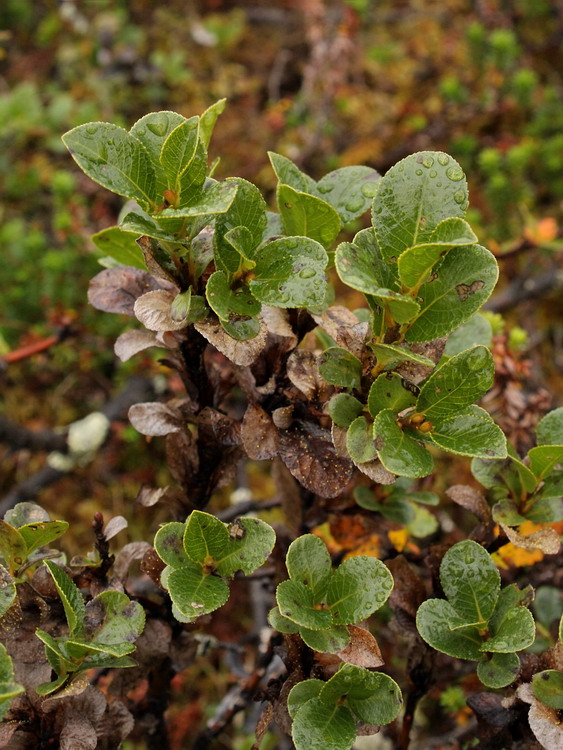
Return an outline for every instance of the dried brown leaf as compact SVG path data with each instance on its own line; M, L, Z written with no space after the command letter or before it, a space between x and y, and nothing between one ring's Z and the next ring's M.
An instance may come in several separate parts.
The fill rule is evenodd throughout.
M242 421L241 430L241 437L243 445L249 457L253 460L258 460L271 459L277 456L279 448L279 434L269 415L257 404L250 403L248 406Z
M198 474L199 468L199 457L196 442L191 430L183 430L176 433L170 433L166 438L166 459L169 471L173 479L183 487L189 486L191 478Z
M102 311L123 314L133 316L135 303L137 299L148 292L165 288L171 288L173 286L157 279L147 272L133 267L120 266L112 268L105 269L99 273L91 280L88 291L88 300L95 308Z
M394 582L394 586L389 599L389 604L394 611L398 609L403 610L414 619L417 611L420 605L426 598L426 592L423 580L419 576L409 564L403 555L398 556L386 562L386 564L393 576Z
M355 625L349 625L348 628L351 638L350 642L347 647L338 653L339 658L344 662L367 668L373 668L381 666L384 662L376 638L367 630Z
M560 750L563 746L563 725L560 721L557 710L547 706L539 701L533 694L530 683L526 683L518 688L517 693L518 697L524 702L530 704L530 708L528 716L528 720L531 730L538 741L545 750Z
M172 292L160 289L148 292L136 300L134 306L134 315L148 330L158 332L173 331L180 330L187 327L187 322L174 320L171 314L171 306L174 300L175 296Z
M144 435L151 436L161 436L173 433L178 432L183 428L184 420L178 409L160 402L145 402L136 404L130 407L128 414L129 419L133 427L139 432Z
M444 350L447 338L442 338L430 342L410 343L408 348L415 353L428 358L437 363L441 357ZM422 365L412 362L401 362L395 369L401 376L412 383L417 384L428 377L434 368Z
M119 515L114 517L113 517L108 521L103 530L103 533L107 540L109 540L116 536L119 532L125 529L128 525L128 521L123 516Z
M357 356L361 356L368 330L368 324L358 321L354 313L347 308L342 306L331 306L320 315L313 315L315 322L334 339L337 345L345 348Z
M318 369L318 355L312 351L303 349L299 349L292 352L287 361L287 375L292 384L297 388L310 400L326 400L323 396L327 396L330 387L321 376Z
M126 331L119 336L115 342L114 347L114 351L117 356L123 363L138 353L153 346L163 346L158 341L154 333L147 331L133 329Z
M217 320L207 319L194 324L196 329L204 338L233 363L237 365L246 366L252 364L265 347L268 331L266 326L262 321L258 335L252 339L241 341L235 339L228 335L221 326Z
M519 713L517 709L504 705L505 702L502 695L488 692L481 692L468 697L467 702L478 718L487 724L498 729L502 729L508 726L518 718Z
M526 536L521 535L513 529L505 525L501 524L502 529L506 534L509 540L514 546L529 550L538 549L545 554L557 554L561 547L559 534L553 528L545 528Z
M452 485L445 493L453 502L471 512L483 523L488 523L492 520L490 507L483 495L477 490L467 485Z
M355 466L364 474L377 483L383 485L391 485L396 481L397 477L386 469L381 463L379 459L375 459L371 461L362 463L355 463Z
M293 475L305 488L322 497L335 497L343 492L352 477L353 465L349 460L337 456L329 432L311 423L301 423L293 426L289 429L280 433L280 457Z
M92 723L85 716L75 715L65 717L64 723L59 736L59 744L60 750L95 750L98 745L98 738L96 730Z
M347 448L346 440L347 432L347 428L339 427L334 422L331 426L331 436L336 455L342 458L350 458Z
M289 322L287 310L263 305L259 316L264 322L269 333L280 337L286 339L285 346L286 350L292 349L297 345L298 339Z
M113 566L113 573L120 581L124 581L128 574L129 569L132 563L136 560L142 560L148 549L151 549L151 545L147 542L142 541L140 542L132 542L123 546L117 554Z

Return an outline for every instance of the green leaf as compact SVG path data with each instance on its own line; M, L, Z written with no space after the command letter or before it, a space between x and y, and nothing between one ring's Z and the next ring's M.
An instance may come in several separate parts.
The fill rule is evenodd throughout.
M261 303L255 300L247 286L240 286L232 290L226 274L222 271L217 271L209 277L206 287L206 297L210 306L220 319L228 322L232 318L236 316L257 316L261 309Z
M45 564L51 575L64 608L65 614L69 628L69 634L72 636L81 634L83 630L84 619L85 615L85 606L83 597L79 590L72 580L60 567L50 560L46 560Z
M444 153L428 151L410 155L391 168L381 180L373 204L372 214L373 224L385 259L397 258L408 248L428 241L437 226L442 220L452 217L464 217L467 206L467 186L464 173L456 161Z
M346 428L362 413L364 408L363 404L357 399L346 393L340 393L333 396L328 403L326 409L332 420L338 426Z
M71 660L69 656L63 649L64 640L59 638L55 638L48 633L37 628L35 632L36 637L44 643L46 656L49 662L53 668L58 674L75 671L77 664Z
M325 683L321 680L317 679L309 679L297 683L291 690L288 696L287 702L287 706L290 717L294 718L299 708L313 698L317 698Z
M405 500L401 497L396 497L390 496L383 502L378 501L371 490L366 487L361 486L354 488L354 497L358 505L368 510L376 511L385 517L398 523L407 524L413 521L415 517L415 510L413 504Z
M352 243L344 242L337 247L335 257L335 266L340 279L347 285L366 294L371 294L382 288L400 292L400 287L395 268L384 261L375 235L372 229L365 229L357 234Z
M481 545L471 540L466 540L456 544L447 551L440 566L440 579L444 592L459 618L465 623L470 625L487 622L493 613L500 593L500 575L496 566L491 557Z
M327 382L338 386L350 388L360 388L362 369L362 363L357 357L347 350L341 347L335 346L329 348L322 352L319 362L319 371L321 375Z
M427 280L434 265L450 250L456 246L467 246L477 243L477 238L469 225L461 218L447 218L438 224L426 243L416 245L405 250L398 259L398 272L401 282L408 287L416 289Z
M255 318L239 318L241 319L232 318L229 322L225 321L220 321L221 326L227 333L231 337L240 341L249 340L255 338L260 333L260 321Z
M277 307L307 307L324 304L326 295L327 285L324 271L328 262L328 257L322 246L314 240L303 237L285 237L268 243L257 252L254 258L256 265L253 271L256 278L250 281L251 290L254 296L263 303Z
M477 670L477 674L482 683L488 687L495 689L503 688L514 682L520 670L520 661L518 656L513 653L494 653L491 659L482 661L478 665Z
M415 516L413 520L408 523L408 532L413 536L421 539L435 533L439 526L436 517L425 508L417 505L413 505Z
M437 421L454 415L483 396L492 386L494 379L494 362L490 352L485 346L477 346L454 356L430 375L420 390L416 405L416 411L424 414L429 421Z
M304 173L288 158L273 152L268 152L268 156L270 160L272 167L280 183L290 186L296 190L307 193L314 194L316 190L316 182L310 177Z
M367 404L371 415L375 417L381 410L388 409L398 413L411 406L416 402L416 394L418 394L418 387L414 385L397 373L393 372L381 373L372 384L369 392Z
M12 660L7 651L5 646L0 642L0 683L8 683L14 681L14 669Z
M199 138L199 117L193 117L179 124L169 135L163 145L160 156L160 161L167 176L168 187L178 195L178 206L188 205L196 200L201 191L207 175L207 156L205 148Z
M51 682L42 683L36 686L35 689L36 693L41 696L45 696L49 695L53 693L59 689L66 683L69 678L69 675L64 675Z
M372 291L370 295L376 304L388 310L393 319L397 322L402 324L407 323L420 311L420 305L411 297L400 294L391 290L381 288Z
M529 647L534 642L536 631L534 619L530 611L521 605L508 610L495 630L493 636L482 645L481 650L485 652L506 653L510 653L522 650Z
M159 239L170 242L177 242L177 238L174 233L162 228L159 223L148 216L135 212L129 212L122 219L120 225L117 229L123 233L137 237L140 235L149 237L153 239ZM154 243L153 247L159 251L158 255L164 254L164 251ZM168 266L172 269L172 261L168 261ZM136 242L137 251L141 252L138 243ZM141 258L145 257L141 253ZM145 264L142 268L146 268Z
M328 705L319 698L312 698L301 706L295 714L292 727L292 737L296 750L309 750L316 748L327 750L349 750L352 746L356 737L356 724L350 710L344 706L334 705Z
M433 459L424 446L410 436L398 426L395 413L388 408L379 412L375 418L374 425L374 435L377 452L381 462L387 470L401 476L414 477L425 477L433 471Z
M50 516L42 507L34 503L28 502L17 503L12 509L7 511L4 517L4 521L17 528L27 524L42 521L50 521Z
M449 622L457 617L457 613L447 601L439 599L429 599L422 603L417 612L416 619L416 626L420 635L431 647L448 655L458 658L477 661L481 659L480 647L483 642L476 626L463 627L455 630L450 629Z
M286 558L286 564L289 576L293 580L298 581L305 586L311 589L314 602L321 602L325 596L332 573L332 562L325 544L320 538L312 534L305 534L293 541L289 547Z
M341 229L340 217L335 209L323 200L315 196L299 191L288 185L280 184L277 190L277 201L285 235L305 236L318 242L325 248L331 245Z
M170 307L170 315L174 321L196 322L208 316L209 310L205 303L205 298L201 296L193 294L193 290L191 286L187 290L176 295Z
M333 573L327 592L327 603L333 615L335 623L344 625L357 623L368 617L385 603L390 594L394 584L392 575L383 563L375 558L363 556L357 556L345 560Z
M312 630L301 627L299 631L301 637L307 646L316 651L322 653L337 653L346 648L350 641L350 634L348 630L345 626L333 626L323 630Z
M546 705L556 710L563 710L563 672L558 670L549 669L535 674L532 679L532 690L536 698Z
M542 480L554 471L563 468L563 446L551 445L542 445L531 449L528 454L531 469L538 480Z
M213 611L225 604L229 596L229 588L223 579L215 575L205 573L197 563L189 563L177 568L173 569L168 577L167 585L170 596L174 604L182 615L190 620Z
M378 725L388 724L396 718L401 708L402 700L400 688L389 676L379 672L371 672L366 669L350 664L344 664L336 674L325 684L320 693L320 699L327 704L332 704L344 698L347 705L360 720L369 724Z
M17 528L0 519L0 554L6 563L11 573L18 569L24 563L27 558L27 546L25 540Z
M44 521L24 525L19 528L19 532L24 539L27 546L27 553L28 557L33 551L46 546L63 535L67 531L69 524L64 521Z
M516 584L512 584L503 588L500 593L494 612L489 621L489 631L495 636L504 619L511 610L518 605L527 606L534 598L534 589L529 585L521 590Z
M312 630L322 630L332 626L332 613L326 609L316 608L320 606L315 601L312 590L299 581L295 580L286 580L279 584L276 591L276 599L281 614L299 625Z
M299 632L299 626L295 623L282 615L281 614L277 606L270 610L268 617L268 621L271 627L280 632L286 634L294 634Z
M492 326L488 318L480 313L475 313L466 323L455 330L449 336L444 350L444 354L451 357L475 346L480 345L490 347L492 340Z
M138 235L137 232L126 231L119 227L114 226L103 230L91 236L93 242L104 254L110 256L121 264L135 267L146 270L146 265L141 251L135 240Z
M168 565L174 568L179 567L189 562L189 558L184 550L183 541L186 524L178 522L170 522L162 526L157 532L154 539L154 548L161 559Z
M193 219L199 217L210 217L227 212L235 198L238 186L230 182L223 182L219 183L214 183L202 193L201 198L198 203L176 209L172 208L165 209L159 213L159 221L171 219Z
M226 103L226 98L222 98L206 109L200 117L200 138L207 149L209 145L211 138L217 119L224 111Z
M365 463L373 460L376 456L376 452L373 434L373 428L371 423L365 417L361 416L355 419L348 428L346 438L346 447L351 459L356 463Z
M108 123L87 123L69 131L61 138L78 165L92 180L113 192L137 201L145 208L153 206L157 197L155 171L147 151L140 141L122 128Z
M537 618L541 624L549 628L554 621L558 620L563 614L563 593L558 588L548 585L543 585L536 588L535 597L532 605Z
M123 592L111 590L107 590L97 595L86 607L86 626L90 639L97 644L117 644L121 645L126 644L130 646L143 631L145 623L145 611L139 602L133 601ZM115 652L107 650L110 654ZM113 654L119 656L124 654Z
M381 176L373 169L366 166L349 166L337 169L325 175L315 186L315 193L336 209L343 225L357 218L370 208L374 196Z
M563 445L563 407L559 407L546 414L538 423L536 429L536 439L538 445Z
M409 327L405 335L406 340L411 342L430 341L448 334L466 321L486 302L493 290L498 277L498 265L493 255L486 249L479 245L451 249L436 269L431 279L420 288L417 298L420 305L420 311Z
M133 136L143 144L149 156L155 171L155 195L158 200L162 199L163 193L168 187L168 182L160 161L160 157L163 145L171 132L186 120L182 115L171 111L161 111L147 114L135 123L129 132Z
M235 273L239 268L241 262L241 252L236 249L241 240L233 233L242 229L248 234L245 240L245 251L242 255L249 259L253 258L255 250L262 240L263 234L267 224L266 210L267 206L259 190L251 183L240 178L233 178L226 183L238 185L237 194L228 211L220 216L215 224L214 244L217 267L230 273Z
M506 437L500 428L488 419L470 414L461 414L441 421L428 435L435 444L445 450L458 455L473 457L487 458L491 457L502 458L506 457Z
M434 361L428 358L413 352L407 347L391 344L384 344L378 343L370 345L377 359L378 364L386 367L393 367L401 362L413 362L424 366L435 367Z
M92 641L75 639L66 641L65 646L68 653L73 659L83 661L86 657L110 656L114 659L119 659L135 650L135 646L130 643L121 643L109 644L99 643Z

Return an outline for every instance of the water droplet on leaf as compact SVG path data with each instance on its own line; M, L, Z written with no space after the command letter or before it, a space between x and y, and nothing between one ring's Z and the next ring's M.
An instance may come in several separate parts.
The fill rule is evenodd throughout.
M463 171L460 167L456 166L451 166L446 170L446 174L449 179L453 181L459 181L463 179L464 175Z

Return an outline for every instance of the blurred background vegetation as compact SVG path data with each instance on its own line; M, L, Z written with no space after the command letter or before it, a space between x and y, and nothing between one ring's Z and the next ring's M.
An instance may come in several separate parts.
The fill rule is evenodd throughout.
M96 312L86 302L87 281L100 269L99 256L88 235L116 222L120 200L82 176L62 146L61 133L93 119L129 126L145 112L168 108L189 116L200 112L220 97L228 97L228 107L218 123L212 143L212 156L221 155L217 176L239 175L255 182L271 197L276 183L265 152L272 149L289 157L316 178L339 166L364 163L383 171L410 152L427 148L446 150L458 159L469 177L470 217L482 242L499 257L502 288L535 277L548 278L542 300L507 306L509 323L523 331L499 354L521 391L560 391L563 369L562 274L563 142L563 6L554 0L241 0L2 0L0 7L0 357L42 340L70 323L73 336L41 354L6 365L0 370L4 412L15 421L37 429L65 425L100 407L133 372L170 375L151 354L124 365L114 363L113 341L125 326L122 318ZM44 492L39 502L76 525L67 551L84 553L92 544L89 524L95 509L130 518L129 540L147 538L167 512L133 505L141 483L162 487L169 480L158 441L150 444L124 423L115 426L112 440L93 463ZM0 495L44 465L44 456L21 452L5 456L0 476ZM180 714L176 725L177 747L204 710L192 695L191 714ZM268 496L267 477L256 475L254 492ZM166 386L172 395L182 389L172 376Z

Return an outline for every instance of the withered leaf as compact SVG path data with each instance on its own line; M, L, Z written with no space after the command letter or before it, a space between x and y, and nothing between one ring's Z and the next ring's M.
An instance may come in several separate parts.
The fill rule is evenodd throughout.
M121 361L125 362L138 353L153 346L161 346L153 332L133 329L126 331L119 336L115 342L114 347L114 351L116 355Z
M172 499L174 496L174 488L167 486L160 488L154 488L147 485L142 485L137 495L136 500L138 503L144 507L151 507L159 502L163 499Z
M384 662L376 638L367 630L355 625L348 625L348 631L350 632L351 640L347 647L337 654L343 662L352 664L366 668L373 668L381 666Z
M59 738L59 746L61 750L95 750L98 746L98 737L95 728L89 719L74 713L73 715L66 715L64 721Z
M346 442L347 428L339 427L334 422L331 426L331 436L336 455L342 458L349 458Z
M210 407L206 407L200 411L198 419L198 432L207 435L207 438L224 446L233 446L240 445L241 441L241 427L238 421Z
M136 560L142 560L148 549L151 549L151 545L147 542L142 541L140 542L132 542L123 546L117 554L113 566L113 574L121 581L125 580L132 562Z
M199 458L196 442L192 434L189 430L182 430L181 432L171 433L166 437L166 458L168 467L172 477L179 484L183 487L189 486L191 478L198 474L199 468Z
M560 750L563 745L563 725L560 721L557 710L547 706L542 703L533 695L530 684L526 683L518 688L517 693L518 697L524 702L530 704L530 708L528 716L528 720L531 730L538 741L545 750Z
M354 313L347 308L342 306L331 306L320 315L313 315L315 322L334 339L337 345L347 349L355 355L360 356L364 347L364 343L368 332L368 324L358 321Z
M345 489L351 478L354 466L350 460L337 456L329 432L311 423L296 424L289 429L280 433L280 457L293 475L305 488L322 497L336 497Z
M410 343L408 348L415 353L428 358L437 363L440 359L445 348L447 337L443 337L429 342L416 342ZM432 367L423 365L413 362L406 361L401 363L395 369L402 377L414 384L418 384L429 376L433 369Z
M243 341L236 340L227 334L217 320L207 319L198 322L194 324L196 329L204 338L233 363L237 365L246 366L252 364L265 347L268 332L265 324L261 321L259 333L254 338Z
M505 707L503 700L503 696L498 694L487 692L481 692L468 697L467 702L478 718L482 719L484 723L500 729L508 726L518 718L519 713L517 709L512 707Z
M394 582L394 587L389 598L389 604L394 612L398 609L403 610L414 619L417 611L420 605L426 598L426 592L423 580L419 576L409 564L403 555L398 556L385 562L393 576Z
M261 319L263 320L269 333L280 337L286 339L285 346L286 350L293 349L297 344L297 337L289 323L287 310L285 309L263 305L260 314Z
M243 445L249 457L253 460L273 459L278 453L279 447L279 434L269 415L257 404L251 403L248 406L242 421L241 430L241 436Z
M268 703L261 713L256 726L255 733L256 741L253 745L251 750L259 750L262 740L268 729L268 728L272 721L274 716L274 708L272 703Z
M472 513L483 523L487 523L491 521L491 512L490 507L483 495L476 489L467 485L454 485L447 489L445 494L454 502Z
M134 308L134 313L136 317L148 330L160 332L180 330L187 327L187 322L183 320L179 321L173 318L171 312L171 306L174 300L175 296L172 292L160 289L145 293L135 301Z
M355 463L355 466L364 474L374 481L382 485L391 485L396 481L397 477L386 469L381 463L379 459L376 458L371 461L362 463ZM338 428L343 430L345 434L346 432L345 428Z
M147 272L137 268L124 266L105 269L99 273L91 280L88 291L88 300L95 308L102 311L129 315L134 316L134 306L137 299L148 292L173 287L166 282L157 279Z
M137 403L130 407L128 414L129 419L134 428L143 435L152 436L161 436L180 431L184 425L184 421L178 409L163 403L157 402Z
M559 535L553 528L545 528L526 536L521 535L513 529L503 524L500 525L514 546L529 550L538 549L545 554L558 554L561 545Z
M323 400L323 392L327 392L331 388L321 376L318 369L318 356L312 351L303 349L299 349L292 352L287 361L287 375L292 384L297 388L310 400Z
M103 530L103 534L107 540L111 539L128 526L128 522L123 516L119 515L113 517L108 521Z

